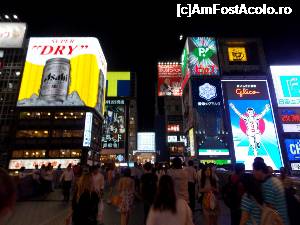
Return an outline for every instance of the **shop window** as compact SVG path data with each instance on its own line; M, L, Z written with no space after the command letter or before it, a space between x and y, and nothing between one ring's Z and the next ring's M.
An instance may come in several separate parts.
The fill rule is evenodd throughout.
M17 130L16 137L19 138L47 138L49 135L49 131L47 130L19 130L18 132Z
M46 152L46 150L14 150L12 153L12 158L45 158Z

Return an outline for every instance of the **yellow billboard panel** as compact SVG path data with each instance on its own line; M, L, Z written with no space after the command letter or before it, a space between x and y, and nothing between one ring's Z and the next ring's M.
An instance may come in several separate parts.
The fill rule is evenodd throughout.
M247 61L246 48L244 47L228 47L228 49L229 61L233 62L234 61L246 62Z
M130 84L131 76L130 72L107 72L107 82L108 80L107 89L107 97L126 97L130 96Z
M102 115L105 103L105 92L107 64L98 40L95 38L31 38L29 44L28 49L17 106L21 107L32 106L86 106L94 108Z

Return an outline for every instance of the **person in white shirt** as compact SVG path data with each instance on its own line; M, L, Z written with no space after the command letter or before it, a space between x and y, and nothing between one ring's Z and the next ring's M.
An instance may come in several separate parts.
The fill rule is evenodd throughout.
M169 175L163 175L160 179L157 193L156 197L148 215L146 225L194 225L191 211L186 201L182 199L176 197L173 180Z
M66 169L65 169L60 178L60 182L62 182L62 186L63 190L64 201L68 202L70 197L70 191L72 183L72 182L74 179L74 174L70 163Z

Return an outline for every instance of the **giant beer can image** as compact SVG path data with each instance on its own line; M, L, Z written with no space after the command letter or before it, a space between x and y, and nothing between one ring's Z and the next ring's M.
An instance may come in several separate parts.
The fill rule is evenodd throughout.
M69 85L70 83L70 60L65 58L52 58L48 60L47 60L43 71L42 80L39 94L39 98L42 100L49 101L47 102L57 101L64 102L67 98Z

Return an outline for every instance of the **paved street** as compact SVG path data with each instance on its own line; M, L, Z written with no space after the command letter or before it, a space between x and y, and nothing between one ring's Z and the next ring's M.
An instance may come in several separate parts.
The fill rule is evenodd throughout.
M64 203L60 201L62 197L59 189L54 192L55 193L51 193L49 197L44 201L26 201L18 202L15 209L13 214L5 220L4 225L64 225L66 217L70 211L70 203L68 204ZM120 225L120 218L119 214L114 206L109 205L105 204L105 220L104 218L105 225ZM143 206L141 202L136 202L131 217L130 221L130 225L143 225ZM219 221L219 225L230 225L229 217L229 213L227 208L221 202L221 213ZM195 223L197 225L203 224L201 214L198 210L194 215Z

